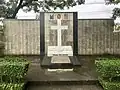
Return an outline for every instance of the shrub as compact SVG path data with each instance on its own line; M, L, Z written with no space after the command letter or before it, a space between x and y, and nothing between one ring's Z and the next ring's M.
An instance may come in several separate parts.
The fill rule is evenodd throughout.
M23 78L26 74L28 67L28 63L24 62L13 62L15 63L9 62L0 62L0 76L4 77L2 76L8 76L10 80L12 76L13 77L15 77L11 79L13 79L18 78L19 79ZM12 81L13 80L11 80L11 81Z
M0 62L4 61L9 62L27 62L27 60L23 58L11 56L5 56L4 58L0 58Z
M104 57L106 58L100 58L95 61L96 66L96 70L97 70L99 77L98 75L98 79L100 83L104 89L105 90L120 90L120 59L119 58L111 57L113 58L109 57Z
M0 90L22 90L24 86L24 77L26 74L28 70L29 62L26 60L22 58L16 57L7 56L3 58L0 58Z
M0 74L3 75L8 75L18 77L23 77L26 72L27 71L25 71L27 66L25 66L29 64L25 62L12 62L14 63L10 62L0 62Z
M108 77L109 78L116 77L120 76L120 59L109 59L107 58L105 59L98 60L94 63L96 63L96 67L98 67L96 69L100 76L103 77Z
M24 88L24 83L15 84L11 83L0 83L0 90L23 90L24 89L23 86Z
M120 90L120 81L114 81L110 82L109 80L101 78L99 78L99 81L102 86L104 90Z

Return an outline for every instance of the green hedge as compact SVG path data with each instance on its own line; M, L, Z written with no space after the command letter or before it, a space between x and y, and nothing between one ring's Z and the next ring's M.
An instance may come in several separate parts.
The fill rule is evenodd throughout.
M97 60L96 63L97 68L96 68L98 73L99 73L100 76L104 77L113 78L111 77L116 77L120 76L120 59L105 59L101 60Z
M2 83L6 82L4 83L21 83L25 81L25 78L20 78L14 77L7 75L4 75L0 76L0 82Z
M23 90L24 88L24 83L15 84L11 83L0 83L0 90Z
M7 57L0 58L0 90L22 90L24 86L24 82L25 82L24 78L28 70L29 63L26 59L17 57L5 56Z
M120 90L120 81L115 81L109 82L111 81L101 78L99 78L99 81L102 86L104 89L105 90Z
M0 62L6 61L7 62L29 62L25 59L20 57L8 56L4 56L6 57L0 58Z
M28 65L28 63L26 62L10 62L2 61L4 62L0 62L0 75L3 75L1 76L5 75L9 76L8 75L11 77L14 77L21 78L25 76L26 74L27 69Z
M104 58L100 58L95 61L96 67L96 71L98 72L98 76L99 78L98 79L100 83L104 89L105 90L120 90L120 59L118 58L113 57L111 58L107 57L109 58L106 57Z

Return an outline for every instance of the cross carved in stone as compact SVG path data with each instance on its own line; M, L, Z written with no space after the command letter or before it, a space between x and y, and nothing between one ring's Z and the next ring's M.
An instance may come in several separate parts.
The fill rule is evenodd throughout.
M57 40L57 46L61 46L62 41L61 40L61 30L69 29L68 28L68 26L62 26L61 23L61 19L57 19L57 26L51 26L51 30L57 30L57 37L58 35Z

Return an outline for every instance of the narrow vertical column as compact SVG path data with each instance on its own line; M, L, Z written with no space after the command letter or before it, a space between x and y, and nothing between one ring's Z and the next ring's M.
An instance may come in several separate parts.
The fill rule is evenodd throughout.
M45 21L44 12L41 12L40 15L40 55L45 55Z
M77 12L74 12L73 15L73 55L78 55L78 19L77 21L78 17Z

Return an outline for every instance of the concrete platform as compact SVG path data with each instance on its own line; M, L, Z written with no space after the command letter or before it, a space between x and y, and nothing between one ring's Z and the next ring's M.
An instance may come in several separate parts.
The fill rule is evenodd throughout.
M59 81L61 82L62 81L69 81L67 82L76 81L76 82L81 81L79 82L84 81L86 82L91 81L89 82L93 81L97 82L97 75L95 70L95 66L94 62L95 58L91 57L93 58L90 57L78 57L78 61L79 59L80 58L82 66L81 64L81 67L76 67L75 66L74 71L70 72L49 72L45 69L41 68L40 61L33 62L29 67L29 69L26 77L27 81L32 82L32 81L39 82L37 81L42 82L56 81L60 82ZM38 60L40 60L39 58ZM36 61L36 58L35 59Z
M78 56L78 60L82 61L81 62L81 67L75 67L73 72L63 72L59 71L55 72L49 72L45 70L47 69L42 69L40 65L42 61L43 57L37 56L24 56L24 58L29 59L27 60L31 61L31 66L30 64L28 72L26 78L26 79L28 82L26 86L27 86L25 90L103 90L101 86L99 84L97 78L97 74L95 68L95 59L99 56Z
M91 72L91 70L83 72L79 71L78 72L74 70L75 71L66 71L68 72L64 71L66 72L62 71L64 72L59 71L55 72L50 72L46 70L48 69L41 69L40 65L39 65L34 64L30 65L30 67L26 77L27 81L31 84L33 84L34 81L34 84L38 84L36 83L42 84L46 84L44 85L48 84L46 85L53 84L59 84L57 85L66 84L64 83L69 84L94 84L98 83L97 78L94 74L93 76L94 73Z
M78 67L74 68L74 71L60 72L62 71L53 72L49 72L45 69L41 68L40 62L41 62L40 58L38 57L32 58L34 57L25 57L28 59L33 62L31 64L29 67L28 74L27 72L26 80L28 81L27 86L27 90L101 90L103 89L99 86L97 78L97 74L95 70L95 67L94 60L97 58L92 56L93 57L87 56L89 57L79 56L78 59L78 61L80 57L81 63L81 67Z

